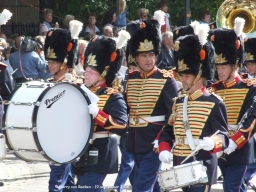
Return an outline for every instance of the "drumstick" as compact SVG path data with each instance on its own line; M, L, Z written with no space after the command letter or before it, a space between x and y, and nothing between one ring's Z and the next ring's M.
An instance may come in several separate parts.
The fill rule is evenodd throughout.
M182 164L191 157L195 155L200 149L201 151L201 148L196 148L191 154L184 159L181 163ZM211 138L216 135L221 131L219 130L217 130L211 137Z

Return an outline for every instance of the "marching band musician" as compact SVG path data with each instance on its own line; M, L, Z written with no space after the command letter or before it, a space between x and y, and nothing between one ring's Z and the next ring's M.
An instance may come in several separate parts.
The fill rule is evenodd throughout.
M125 31L120 31L118 39L114 39L104 36L97 36L90 41L85 52L85 58L87 66L85 70L85 75L84 84L94 93L100 98L98 104L89 104L89 113L93 116L95 125L94 126L94 130L91 147L98 149L98 162L95 164L89 164L85 166L77 166L73 163L73 169L78 179L78 188L79 192L99 191L104 191L102 184L107 174L116 173L118 172L118 146L116 137L110 136L113 134L122 135L126 132L127 116L127 107L122 95L118 77L117 79L117 74L122 64L124 54L122 49L121 49L130 37L130 35Z
M246 38L244 42L245 54L245 59L244 64L246 67L247 74L242 74L241 77L244 78L253 79L253 81L255 81L256 75L256 38ZM254 189L252 190L256 191L256 185L252 182L252 178L255 176L256 172L256 162L248 165L246 173L244 177L245 182L249 188ZM254 141L256 137L256 134L254 134Z
M163 162L170 163L170 149L173 148L173 165L175 166L180 165L183 160L190 155L193 150L200 150L194 157L189 157L186 163L192 162L194 158L197 160L202 161L207 170L208 182L203 184L197 184L181 188L185 192L202 192L211 190L211 185L217 183L217 157L215 153L224 149L228 144L227 119L225 106L221 99L214 94L209 93L206 88L207 80L212 78L214 74L214 51L211 42L207 41L207 37L209 29L208 25L204 24L198 25L199 35L188 35L179 37L175 43L175 55L178 72L181 76L181 81L186 94L178 97L174 98L174 103L172 107L172 114L168 121L168 125L163 130L160 136L159 145L159 159ZM214 135L218 129L220 131L218 134ZM175 139L175 145L172 143Z
M171 70L159 70L156 66L156 58L159 53L161 44L160 35L160 28L161 24L160 20L145 20L141 22L135 22L131 24L140 26L132 28L137 29L133 34L129 42L130 46L130 53L135 60L139 69L139 70L129 74L126 92L126 98L129 114L129 121L126 147L128 152L132 153L135 162L133 183L132 184L132 191L153 191L154 186L157 178L157 173L161 165L157 154L158 140L157 136L163 126L167 121L167 119L170 114L170 106L172 103L172 98L176 97L178 94L177 86Z
M244 43L245 53L245 59L244 64L246 68L247 76L247 78L251 79L256 78L256 48L256 38L247 38L249 39L245 39Z
M213 84L212 85L212 90L222 98L226 106L227 110L229 134L230 138L228 147L224 151L224 155L219 159L218 164L221 170L223 177L223 190L225 191L242 192L247 191L243 182L244 175L249 164L255 162L255 152L254 154L255 144L253 138L255 131L255 125L256 107L254 107L250 114L246 112L251 106L256 93L255 81L248 79L242 79L238 74L238 67L243 61L243 41L242 32L244 23L244 19L238 17L235 20L234 30L228 29L214 29L210 31L209 38L212 42L215 48L216 57L215 58L216 69L219 81Z
M53 77L52 81L57 82L61 82L67 80L77 83L77 79L75 77L73 73L73 69L77 59L78 49L78 35L82 28L82 23L78 21L74 20L70 22L70 31L63 29L50 29L47 33L45 41L44 51L45 57L48 62L48 65L50 73ZM69 190L67 191L71 192L77 192L74 181L74 175L71 171L71 165L69 162L68 164L54 165L50 165L50 169L49 190L51 192L57 192ZM69 189L68 189L64 186L69 186Z

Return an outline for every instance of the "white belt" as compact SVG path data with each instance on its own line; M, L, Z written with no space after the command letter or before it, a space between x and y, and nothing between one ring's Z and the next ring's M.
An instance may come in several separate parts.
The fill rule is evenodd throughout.
M93 140L100 138L106 138L111 137L112 133L108 132L96 132L98 133L93 133L92 141Z
M142 118L138 117L130 117L129 120L130 124L137 124L150 122L154 122L165 121L165 115L161 115L159 116L143 117Z
M189 143L187 139L188 138L176 138L175 143L178 144L184 144L189 145ZM199 143L201 139L193 139L195 145L197 146Z
M236 130L238 127L238 125L228 125L228 129L231 130Z

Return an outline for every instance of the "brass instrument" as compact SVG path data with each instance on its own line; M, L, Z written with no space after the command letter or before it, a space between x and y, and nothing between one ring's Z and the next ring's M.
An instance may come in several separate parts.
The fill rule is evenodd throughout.
M249 0L251 1L245 0L225 0L221 5L218 10L216 17L216 24L218 28L226 28L233 29L234 27L234 21L236 17L240 17L244 19L245 19L245 23L243 31L246 34L252 33L256 32L256 0Z

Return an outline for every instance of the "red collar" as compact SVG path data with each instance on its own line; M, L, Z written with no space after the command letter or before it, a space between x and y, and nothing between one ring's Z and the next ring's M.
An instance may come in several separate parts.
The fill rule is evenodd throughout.
M233 80L226 82L222 82L224 87L227 88L229 88L235 85L241 81L242 80L240 76L238 74Z
M151 71L147 72L141 72L140 70L140 76L144 79L148 78L157 71L157 67L155 65L154 67Z

